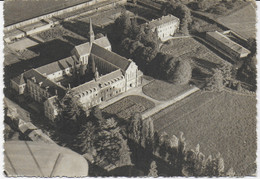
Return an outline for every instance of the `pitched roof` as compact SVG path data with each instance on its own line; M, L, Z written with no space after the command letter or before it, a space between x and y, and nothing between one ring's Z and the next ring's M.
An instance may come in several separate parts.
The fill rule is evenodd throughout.
M163 24L173 21L178 21L180 20L176 17L170 14L169 15L160 17L161 18L155 19L153 20L148 23L148 25L152 28L157 27Z
M80 56L86 55L90 53L91 49L91 44L88 42L82 44L81 45L75 46L75 48L79 55Z
M70 177L83 177L88 175L88 164L84 157L66 148L58 146L57 144L47 144L42 142L22 141L8 141L4 143L5 152L4 153L4 169L8 177L14 177L21 176L46 177L63 176Z
M111 46L111 45L107 37L105 36L94 40L94 43L104 48Z
M117 70L112 72L100 77L98 82L102 84L106 82L110 81L114 79L119 78L122 76L123 76L123 75L120 69Z
M22 74L18 76L12 79L12 80L18 84L19 85L26 84L24 79L23 74Z
M116 66L122 70L125 71L131 62L131 61L113 52L107 50L100 46L96 44L93 44L92 47L91 54L93 54L103 59L109 63L110 63Z
M208 32L206 33L215 39L221 42L227 46L231 49L235 51L240 54L243 53L248 53L249 55L250 51L237 43L233 41L229 38L221 33L217 31L213 31L215 32Z
M41 87L44 88L49 87L48 90L48 92L52 95L56 94L55 93L55 89L56 91L57 89L58 95L62 96L65 95L66 90L65 88L60 86L54 82L50 80L45 76L44 76L40 73L34 69L30 69L32 70L29 70L25 72L24 73L24 78L28 80L29 78L30 80L34 77L36 81L37 84L38 82L38 85L41 81L42 82Z
M96 88L97 90L98 86L98 83L94 80L92 80L88 82L78 86L71 89L73 93L81 93L91 89Z
M56 72L59 71L63 70L67 68L75 66L74 65L74 58L76 58L75 56L72 56L65 58L54 62L40 67L35 69L42 74L46 73L46 75L48 75Z
M123 75L120 69L119 69L115 71L114 71L103 76L100 76L98 80L98 81L93 80L76 87L72 88L72 92L76 93L76 94L84 92L89 90L92 89L96 88L96 89L100 88L99 84L103 84L102 85L107 82L117 78L123 77Z

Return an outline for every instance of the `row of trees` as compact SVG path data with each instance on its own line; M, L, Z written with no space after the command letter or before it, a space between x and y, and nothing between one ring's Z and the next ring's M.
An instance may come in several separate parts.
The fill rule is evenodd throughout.
M172 168L172 175L179 176L222 176L226 175L230 176L234 176L235 174L232 168L225 174L224 167L224 161L222 157L218 153L214 158L211 155L206 158L200 151L200 147L199 145L194 149L187 149L186 146L185 138L183 137L183 133L181 133L179 138L174 135L170 137L165 132L158 136L158 133L154 131L153 122L149 117L147 120L142 120L140 114L135 114L131 120L128 127L128 138L133 141L136 145L141 146L145 149L145 152L140 153L137 158L132 160L142 161L144 160L151 161L154 156L160 157L162 159ZM146 163L150 164L149 176L157 176L156 161L148 162ZM136 149L136 151L132 151L133 153L141 151Z

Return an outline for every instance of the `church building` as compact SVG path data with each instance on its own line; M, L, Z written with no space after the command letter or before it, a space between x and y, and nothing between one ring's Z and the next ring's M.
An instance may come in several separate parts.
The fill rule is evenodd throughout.
M74 96L78 98L79 103L86 109L89 109L120 94L139 86L142 82L141 78L143 74L132 60L121 56L111 51L111 44L106 36L96 39L93 31L91 19L90 20L90 29L89 33L90 41L74 47L74 48L71 52L71 56L40 67L25 72L11 80L11 87L19 94L27 94L36 101L44 104L44 112L46 117L53 121L54 121L58 114L57 100L61 100L68 91L71 91Z

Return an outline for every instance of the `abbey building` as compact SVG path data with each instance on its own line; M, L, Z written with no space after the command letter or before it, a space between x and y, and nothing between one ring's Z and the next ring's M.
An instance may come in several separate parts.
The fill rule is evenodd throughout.
M11 80L11 87L20 94L28 95L36 101L44 104L44 112L46 117L53 121L57 117L58 113L56 102L64 96L69 89L74 96L78 98L80 103L87 109L89 109L122 93L127 91L140 85L142 81L141 78L143 74L131 59L127 59L111 51L111 44L106 36L96 39L93 32L91 20L90 21L90 41L86 43L76 46L74 48L71 52L71 56L37 68L26 71L17 77Z

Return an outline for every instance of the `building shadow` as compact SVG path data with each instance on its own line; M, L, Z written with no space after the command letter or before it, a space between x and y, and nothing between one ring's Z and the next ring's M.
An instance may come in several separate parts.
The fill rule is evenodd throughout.
M7 66L4 67L4 82L6 86L10 81L10 79L11 79L30 69L39 67L53 62L67 57L71 55L71 51L74 47L74 46L70 44L59 39L56 39L51 41L39 44L35 46L28 48L30 50L40 55L33 58L26 60L21 60L20 62Z
M67 29L75 33L88 39L89 41L89 31L90 27L89 22L85 22L77 20L73 20L75 21L66 21L62 22L62 26ZM105 29L97 26L92 23L93 30L95 34L95 35L99 33L103 33L104 34L106 33Z

